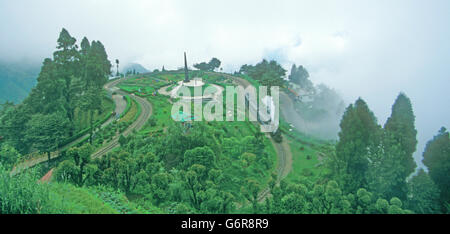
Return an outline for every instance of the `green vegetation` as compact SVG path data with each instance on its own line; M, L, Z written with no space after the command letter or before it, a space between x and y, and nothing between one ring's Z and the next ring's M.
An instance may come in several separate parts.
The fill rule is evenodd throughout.
M172 100L156 92L163 86L171 87L185 76L182 71L166 71L142 74L138 72L119 83L118 87L131 94L125 96L128 105L120 118L101 128L101 124L108 120L114 105L106 96L102 89L111 70L111 65L101 42L82 39L79 49L75 39L63 28L53 58L44 60L36 86L22 104L4 103L0 110L0 124L2 131L0 142L0 213L73 213L80 214L103 213L171 213L276 213L334 214L339 213L374 214L444 213L449 211L450 136L445 127L428 143L424 155L424 162L429 171L420 170L411 176L416 167L413 157L417 144L414 113L411 102L405 94L399 94L392 107L391 115L384 126L380 125L366 102L360 98L348 106L342 116L338 142L326 141L296 130L282 118L279 129L274 133L262 134L257 123L250 122L247 115L244 121L193 121L175 122L171 117ZM255 65L242 65L238 75L256 86L286 86L285 71L277 61L263 61ZM294 65L291 70L290 81L317 93L306 115L313 119L320 115L317 111L326 107L327 100L336 97L331 90L321 87L314 87L305 68ZM207 84L230 85L234 82L229 74L212 72L221 65L219 60L214 58L208 63L195 64L199 71L191 71L191 77L201 77ZM10 174L19 161L26 161L31 152L46 153L50 159L51 151L62 155L52 162L57 166L48 174L53 177L35 183L48 170L50 165L40 165ZM141 130L123 134L126 128L137 120L143 110L133 95L143 97L152 104L152 115ZM92 158L93 152L114 139L118 139L105 156Z
M22 154L26 154L37 151L45 153L55 150L58 145L75 135L84 128L87 122L90 134L89 141L92 142L92 136L97 119L95 118L96 114L106 110L102 102L104 93L101 87L106 83L111 67L104 47L100 41L89 42L85 37L81 42L79 50L75 40L66 29L62 29L57 42L57 46L52 58L45 59L38 77L36 87L32 89L30 95L20 104L6 112L1 118L2 134L8 144L12 146ZM85 118L82 113L87 113L87 121L80 121L76 119ZM47 129L40 132L39 129ZM55 125L51 123L59 123Z
M272 59L269 63L265 58L264 60L254 66L246 64L240 67L239 74L246 76L245 75L249 77L254 80L261 85L267 86L269 91L271 86L276 86L283 87L285 84L284 77L286 73L286 70L282 68L282 66ZM257 87L259 86L254 86Z
M93 194L89 189L77 187L73 185L66 183L57 183L50 185L51 192L50 197L53 202L54 208L57 213L84 214L117 214L119 213L118 209L114 209L111 205L103 201L97 194Z
M141 133L146 134L153 132L159 131L163 129L168 127L170 124L174 122L172 118L171 117L171 106L168 100L168 98L160 95L157 95L157 96L149 98L148 99L151 104L152 104L153 110L152 116L150 118L147 125L145 125L141 132Z
M432 180L427 183L431 184L429 191L425 190L419 192L427 192L429 193L427 202L433 204L433 196L440 193L439 201L444 210L448 212L450 211L450 181L448 175L450 168L450 135L448 131L443 126L439 131L437 135L431 140L427 143L426 148L424 154L423 153L424 158L423 162L429 169L429 175ZM433 191L432 181L437 186L438 190L434 189Z
M218 68L220 67L221 61L216 58L212 58L208 63L204 62L198 64L194 64L194 67L202 71L213 71Z
M306 145L301 143L292 138L288 137L287 140L291 143L289 143L291 150L293 156L292 171L287 177L287 180L294 181L301 177L309 177L312 181L316 181L320 177L324 170L324 163L323 165L324 155L320 151L316 150L316 146Z
M119 123L124 122L131 122L131 120L133 120L137 113L138 106L136 102L137 101L132 100L127 96L125 96L127 100L127 106L125 110L123 116L122 114L119 121L118 121Z
M93 117L94 124L94 128L98 126L100 124L105 122L110 117L112 112L115 108L115 105L113 101L105 96L102 100L101 109L100 111L94 112ZM87 113L82 111L81 109L77 108L75 111L75 127L77 132L78 130L78 134L84 131L89 131L90 127L90 117ZM87 133L88 132L85 132L83 135Z
M211 85L206 84L202 86L199 91L201 92L201 95L198 96L200 96L204 95L211 94L215 93L217 91L215 87ZM193 87L188 87L187 89L189 90L190 96L195 96L195 88ZM177 93L181 96L182 96L184 91L185 90L179 89ZM206 93L205 91L206 89Z

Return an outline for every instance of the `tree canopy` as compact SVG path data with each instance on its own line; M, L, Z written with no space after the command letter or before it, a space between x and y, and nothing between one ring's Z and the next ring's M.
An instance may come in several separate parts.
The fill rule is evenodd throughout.
M202 71L213 71L221 66L221 62L220 60L216 58L212 58L208 63L204 62L202 62L198 64L194 64L194 67Z

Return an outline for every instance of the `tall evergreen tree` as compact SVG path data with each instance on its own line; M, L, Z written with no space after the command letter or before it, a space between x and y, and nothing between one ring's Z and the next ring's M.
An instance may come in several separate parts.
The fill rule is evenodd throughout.
M43 63L40 73L37 79L38 82L36 86L31 92L29 96L23 101L31 111L33 113L41 113L45 114L52 113L58 111L64 111L63 100L63 94L64 82L59 76L56 64L50 58L46 58Z
M386 134L383 130L382 137L380 140L380 144L371 151L368 156L369 162L368 170L366 176L369 190L375 193L377 196L385 198L397 197L405 201L407 192L406 183L406 179L403 175L401 168L402 168L402 162L398 160L398 155L402 152L401 145L396 142L392 135Z
M410 100L401 92L392 107L392 114L388 119L384 127L383 138L377 152L373 152L371 159L370 170L372 173L369 175L368 180L371 189L380 196L394 197L398 197L405 201L407 193L407 186L406 179L414 170L416 166L414 161L413 154L415 150L417 142L416 137L417 132L414 126L414 116Z
M404 93L400 93L397 98L392 108L392 112L385 125L384 128L387 134L392 136L395 143L399 144L402 152L397 156L403 167L398 169L402 171L402 178L405 179L412 173L413 173L416 167L416 164L413 157L413 153L415 152L417 143L416 134L417 136L417 131L415 128L415 118L410 100Z
M91 81L89 78L89 72L88 68L90 51L91 47L89 40L85 37L84 37L80 45L80 61L82 68L82 78L84 85L84 89L88 89L88 88L91 84L90 85Z
M441 205L449 211L448 207L450 203L450 176L449 178L450 170L450 136L448 131L443 127L442 127L439 132L432 140L427 143L423 156L423 162L428 168L430 177L438 187L442 193L440 195Z
M379 138L380 128L375 117L363 99L359 98L354 105L350 105L346 110L340 124L341 130L339 133L339 141L336 146L336 155L338 166L335 172L342 182L345 191L348 192L354 191L359 188L366 186L366 172L368 168L368 154L378 146L379 142Z
M93 41L89 52L89 56L88 69L90 73L90 77L89 77L92 81L92 85L100 88L108 81L108 77L111 72L112 63L108 60L107 54L103 45L100 41Z
M70 35L68 31L63 28L61 32L57 41L57 50L54 54L54 60L57 66L58 71L58 75L64 80L64 90L63 95L65 100L64 105L66 112L68 118L72 126L70 129L70 134L73 134L73 130L77 97L77 93L78 89L73 85L78 82L74 81L79 78L79 69L77 69L79 64L79 56L78 47L76 44L76 39Z

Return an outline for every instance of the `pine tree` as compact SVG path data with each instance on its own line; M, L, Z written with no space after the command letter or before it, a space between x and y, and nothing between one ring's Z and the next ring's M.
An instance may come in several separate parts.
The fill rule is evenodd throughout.
M80 45L80 60L83 72L82 77L84 89L87 89L90 85L89 72L88 65L90 61L89 60L91 46L89 40L85 37L84 37Z
M46 58L43 63L40 73L37 79L38 82L36 86L31 92L29 96L24 100L24 104L28 107L31 113L41 113L45 114L52 113L58 111L64 112L63 101L63 95L64 81L59 78L57 67L54 61L50 58Z
M399 144L402 152L397 156L403 167L398 169L402 171L402 178L405 179L415 170L416 166L413 155L416 149L417 141L416 137L417 133L414 122L415 118L410 100L404 93L400 93L397 98L392 108L392 112L385 125L384 128L387 134L392 136L395 143Z
M400 143L399 145L392 136L383 132L382 138L380 140L380 144L371 152L369 152L369 164L368 171L366 175L369 190L375 193L377 196L385 198L398 197L403 200L406 199L406 194L407 190L406 185L406 181L400 168L402 167L401 161L398 160L398 155L402 152Z
M444 208L450 204L450 177L448 176L450 173L450 138L449 133L443 126L439 132L432 140L427 143L423 156L423 162L428 168L430 177L438 187L441 192L440 196L441 204Z
M64 107L66 111L67 116L72 126L70 130L71 135L73 132L77 93L77 89L73 89L73 84L77 82L74 81L79 77L79 69L77 69L79 63L79 59L78 46L74 43L76 43L76 39L70 35L68 31L63 28L61 32L57 41L57 50L54 54L54 61L56 64L58 72L58 76L61 77L64 82L64 89L63 93L64 99Z
M91 86L96 86L94 87L101 88L108 80L108 76L110 75L111 71L112 64L108 59L105 49L103 45L100 41L92 41L91 48L89 52L89 56L88 69L90 73L90 77L92 84Z
M289 78L290 82L294 83L298 85L303 89L308 91L312 91L314 89L314 85L313 84L309 79L310 76L307 70L302 66L296 67L296 65L294 63L291 68L291 74L290 72Z
M360 97L354 105L350 105L346 110L340 124L341 130L339 133L339 141L336 147L336 156L338 163L338 170L334 173L337 173L341 180L345 191L350 192L354 191L359 188L366 186L366 172L368 168L368 154L378 146L379 142L379 138L380 128L375 117L366 104Z

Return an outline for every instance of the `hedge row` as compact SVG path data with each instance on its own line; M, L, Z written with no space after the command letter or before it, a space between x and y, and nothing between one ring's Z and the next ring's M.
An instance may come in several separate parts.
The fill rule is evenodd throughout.
M135 122L140 115L142 110L141 111L141 107L137 102L137 101L133 99L133 101L137 107L137 111L136 114L133 119L130 123L131 123Z
M120 118L121 118L126 115L129 110L130 110L131 106L131 98L127 95L123 96L125 97L127 103L126 106L125 110L121 113Z

